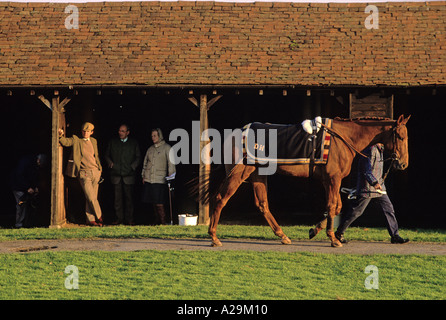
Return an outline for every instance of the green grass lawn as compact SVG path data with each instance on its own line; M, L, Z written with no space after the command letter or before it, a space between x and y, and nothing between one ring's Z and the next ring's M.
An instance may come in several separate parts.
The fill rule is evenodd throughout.
M281 299L443 299L446 295L445 256L422 256L372 255L368 256L301 253L230 251L141 251L137 252L43 252L28 254L0 254L0 299L178 299L223 299L228 300ZM79 273L79 289L65 289L65 280L69 275L63 272L68 265L77 266ZM364 282L368 276L364 271L368 265L378 266L378 289L367 289Z
M135 252L49 252L0 254L0 299L158 299L250 300L303 299L444 299L446 295L446 256L408 255L343 255L300 253L233 251L163 251L143 250ZM45 228L27 229L0 229L0 241L20 239L105 238L207 238L207 228L203 226L192 227L170 226L115 226L117 227L50 229ZM268 226L236 226L220 225L219 236L223 239L235 238L276 239ZM409 238L414 242L446 242L445 232L441 230L400 230L401 235ZM350 228L346 234L349 239L360 240L389 241L386 229ZM76 266L79 273L79 288L70 290L65 287L65 280L70 275L63 272L68 265ZM367 289L364 282L369 275L363 271L369 264L378 267L378 289ZM308 226L291 226L282 228L291 239L308 239ZM325 233L317 236L325 240Z

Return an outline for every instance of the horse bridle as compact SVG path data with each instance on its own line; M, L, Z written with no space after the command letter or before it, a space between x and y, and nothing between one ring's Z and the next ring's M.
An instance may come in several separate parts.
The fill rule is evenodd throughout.
M382 160L385 161L392 161L391 162L387 171L383 177L383 182L386 179L390 171L393 166L393 162L395 161L399 161L399 159L395 149L396 149L396 145L397 133L396 134L397 129L402 125L400 124L396 124L394 128L392 130L392 147L393 151L390 157L386 159ZM356 148L350 143L340 134L327 126L321 122L321 126L328 132L332 135L339 138L342 141L351 149L356 153L360 155L365 158L369 158L368 156L364 154Z
M392 130L392 152L391 156L387 159L385 159L385 161L390 160L395 161L399 161L399 159L395 149L396 149L396 142L399 137L397 137L397 129L403 124L396 124L394 128Z
M391 161L391 162L388 169L383 178L385 180L390 171L393 166L394 161L399 161L399 158L397 153L396 152L396 142L399 138L397 135L397 129L403 124L397 124L392 130L392 147L393 151L390 157L386 159L383 160L386 161Z

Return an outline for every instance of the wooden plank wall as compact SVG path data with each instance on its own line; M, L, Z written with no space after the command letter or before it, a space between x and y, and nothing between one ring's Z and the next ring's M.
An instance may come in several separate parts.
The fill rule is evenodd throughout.
M349 104L350 112L350 118L369 117L384 117L388 118L393 119L393 95L387 97L383 97L378 93L372 94L363 98L357 98L355 94L350 94L350 106Z

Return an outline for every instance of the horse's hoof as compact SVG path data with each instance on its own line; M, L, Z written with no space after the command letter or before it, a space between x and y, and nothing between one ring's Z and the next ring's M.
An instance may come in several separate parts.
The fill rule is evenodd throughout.
M221 247L222 245L222 243L218 240L213 240L211 244L211 247Z
M332 241L331 243L331 247L336 247L334 248L338 247L342 247L343 246L341 242L337 241Z
M309 231L309 239L310 239L314 238L317 234L316 230L315 232L316 229L311 228Z
M285 245L291 244L291 240L286 236L281 239L281 243Z

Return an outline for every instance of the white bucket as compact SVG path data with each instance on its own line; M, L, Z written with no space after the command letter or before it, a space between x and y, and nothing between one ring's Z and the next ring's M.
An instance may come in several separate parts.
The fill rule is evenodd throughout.
M184 226L193 226L197 225L198 217L198 215L188 214L180 214L179 216L178 214L179 221L179 225Z

